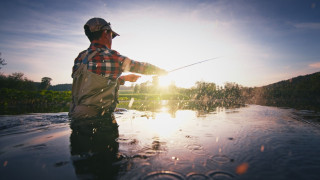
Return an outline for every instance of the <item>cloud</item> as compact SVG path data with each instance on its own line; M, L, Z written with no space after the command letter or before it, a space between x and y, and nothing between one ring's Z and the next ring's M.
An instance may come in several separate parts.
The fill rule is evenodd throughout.
M320 62L316 62L316 63L309 64L309 67L312 68L320 68Z
M180 71L175 78L181 82L186 82L185 77L190 76L190 72L194 72L193 79L188 78L188 84L201 79L216 82L233 81L242 82L246 85L262 84L266 82L274 82L275 77L269 76L288 64L292 57L298 58L283 51L282 41L283 34L289 32L281 29L282 18L272 16L266 19L265 12L258 11L263 8L255 8L255 4L240 3L236 2L230 3L222 0L201 2L194 0L187 2L178 0L173 3L169 0L157 1L138 0L133 3L129 1L98 1L94 3L85 1L79 2L74 0L63 3L36 1L32 3L24 3L19 6L14 3L11 8L12 13L6 13L0 21L3 26L0 27L0 50L9 55L6 59L10 60L6 69L13 73L18 70L25 72L27 76L39 81L40 77L48 76L54 79L55 83L71 82L70 73L73 61L80 51L88 47L89 43L83 32L83 24L92 17L102 17L111 22L113 29L122 35L113 42L113 47L122 54L139 61L145 61L169 70L181 66L213 57L222 56L226 58ZM320 29L320 23L305 23L295 24L293 20L288 20L290 28L309 29ZM320 67L320 63L310 64L308 68L303 62L304 67L310 70ZM301 22L313 22L310 18ZM255 77L251 74L260 74ZM86 11L78 11L83 8Z
M294 24L294 28L295 27L299 29L307 29L320 30L320 23L296 23L298 24Z
M32 34L40 36L68 36L79 35L83 33L82 29L85 21L83 11L78 11L75 9L82 9L83 7L87 7L87 2L73 2L72 7L69 1L63 3L39 1L26 2L24 1L18 1L13 0L13 2L7 3L5 7L0 7L0 15L2 15L0 21L2 25L0 29L1 33L21 34L28 35Z

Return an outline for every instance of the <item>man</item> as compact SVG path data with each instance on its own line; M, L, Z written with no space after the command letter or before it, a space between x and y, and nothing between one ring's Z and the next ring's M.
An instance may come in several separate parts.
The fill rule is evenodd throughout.
M116 179L121 167L121 163L114 164L119 161L124 157L119 152L119 142L115 139L119 138L119 132L115 117L112 113L110 116L105 116L102 118L95 118L97 119L90 118L84 119L75 119L70 123L70 127L72 130L70 137L70 152L73 166L75 170L76 176L80 179Z
M72 77L73 77L72 95L72 99L69 116L76 119L83 118L87 118L103 116L105 114L113 112L118 102L117 97L117 93L120 85L123 85L125 81L135 82L140 76L133 74L121 76L122 72L130 71L131 72L150 75L164 75L168 72L148 63L144 63L132 60L126 57L121 55L116 51L111 49L112 43L112 39L119 35L111 29L111 24L101 18L91 18L84 26L85 33L91 43L89 48L78 55L74 62Z

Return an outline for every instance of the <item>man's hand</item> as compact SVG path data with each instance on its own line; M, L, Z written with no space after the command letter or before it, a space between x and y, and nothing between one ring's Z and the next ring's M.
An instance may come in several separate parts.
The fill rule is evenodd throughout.
M163 69L160 69L157 74L159 76L164 76L168 75L169 72Z
M125 75L124 78L125 81L134 82L136 82L138 78L142 77L141 76L133 74L128 74L130 75Z

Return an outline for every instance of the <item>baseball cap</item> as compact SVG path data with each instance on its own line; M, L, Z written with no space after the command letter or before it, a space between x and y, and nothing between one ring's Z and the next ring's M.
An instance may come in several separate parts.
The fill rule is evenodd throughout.
M115 38L117 36L121 36L118 33L114 32L111 28L111 24L103 19L102 18L98 18L97 17L93 18L90 18L92 19L88 20L84 26L88 26L91 32L94 32L104 30L111 30L112 32L112 38Z

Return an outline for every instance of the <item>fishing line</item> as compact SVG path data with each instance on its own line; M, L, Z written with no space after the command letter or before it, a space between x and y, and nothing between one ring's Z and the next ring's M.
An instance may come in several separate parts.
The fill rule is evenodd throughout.
M204 60L194 63L184 66L174 69L170 71L167 72L170 73L184 68L198 64L209 61L214 60L222 57L214 57L216 58L212 58Z

